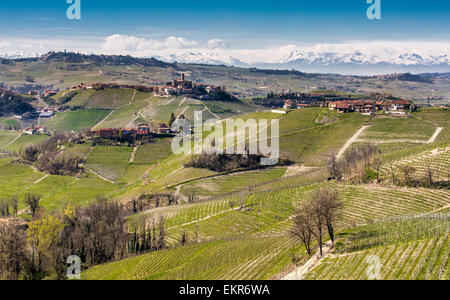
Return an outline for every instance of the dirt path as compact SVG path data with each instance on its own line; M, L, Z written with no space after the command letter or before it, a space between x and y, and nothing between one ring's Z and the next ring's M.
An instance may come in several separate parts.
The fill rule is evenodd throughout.
M98 173L94 171L88 167L84 164L82 164L82 167L89 171L101 179L110 183L115 184L115 182L108 179L104 177Z
M428 141L427 143L429 144L435 142L436 139L442 131L443 129L442 127L438 127L433 135Z
M186 107L178 114L177 119L181 117L181 115L183 115L189 108L189 106Z
M133 148L132 152L130 156L129 163L133 163L134 162L136 153L138 149L138 147L133 147Z
M20 134L16 137L9 143L5 146L1 147L0 149L4 149L11 145L12 144L17 140L24 134L22 133Z
M399 143L408 143L423 144L427 144L434 143L437 138L443 129L442 127L438 127L430 139L426 141L424 140L417 140L403 139L383 140L373 140L359 139L356 141L360 142L365 143L370 143L378 145L378 144Z
M91 129L94 129L100 126L101 124L102 123L112 115L113 112L114 114L115 110L112 110L110 113L99 122Z
M33 184L37 184L44 180L45 179L51 175L47 174L46 175L39 179L34 182Z
M221 120L221 119L218 115L214 113L205 105L204 106L206 110L207 111L216 118L216 119Z
M317 266L321 261L327 257L328 257L332 250L332 245L331 240L323 245L323 254L321 257L319 254L319 249L316 254L308 260L305 264L301 266L296 268L293 272L289 273L280 279L283 280L303 280L311 270Z
M296 165L288 166L283 178L289 177L301 174L305 172L313 169L318 169L315 167L308 167L302 164L294 164Z
M343 158L342 157L347 149L355 142L364 131L365 130L371 126L365 125L367 126L362 126L344 145L338 153L337 155L337 159Z

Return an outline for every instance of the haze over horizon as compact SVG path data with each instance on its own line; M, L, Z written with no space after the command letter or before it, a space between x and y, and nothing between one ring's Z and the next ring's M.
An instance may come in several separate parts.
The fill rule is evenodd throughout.
M381 20L369 20L365 14L369 5L365 0L337 1L326 0L316 4L305 1L282 0L275 3L270 1L230 1L218 4L202 0L187 2L176 0L166 3L156 3L136 0L120 2L102 0L81 2L81 20L69 20L66 16L66 10L70 5L63 1L20 1L3 0L0 6L0 57L8 58L38 56L50 51L72 51L90 54L127 54L139 57L153 57L170 62L225 64L246 67L292 68L308 72L330 72L346 74L371 75L392 72L450 72L450 2L437 0L423 1L381 1Z

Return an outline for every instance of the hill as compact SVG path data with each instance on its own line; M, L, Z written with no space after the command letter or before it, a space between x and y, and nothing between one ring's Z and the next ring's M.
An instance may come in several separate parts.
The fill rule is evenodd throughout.
M311 91L319 89L329 89L362 94L369 94L373 92L386 93L399 97L406 97L427 102L427 97L443 97L441 102L448 103L450 88L450 80L444 76L433 76L403 74L388 76L345 76L334 74L312 74L291 70L271 70L218 65L167 63L158 60L125 56L87 55L72 53L53 52L38 58L18 59L1 59L3 70L0 79L5 85L25 93L28 90L49 88L62 90L83 83L111 82L125 84L163 84L184 73L193 80L199 83L205 82L220 86L226 85L228 91L237 96L249 98L254 97L263 97L272 92L284 92L289 91L300 92ZM29 76L35 80L30 83L25 75Z
M30 103L29 104L29 99L22 96L14 93L11 91L1 88L0 89L0 116L5 116L13 114L20 115L27 112L34 111L34 109Z

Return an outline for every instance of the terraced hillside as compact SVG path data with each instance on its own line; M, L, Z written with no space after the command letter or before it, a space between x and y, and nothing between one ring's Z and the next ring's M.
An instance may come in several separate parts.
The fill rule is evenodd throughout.
M131 104L135 95L136 91L131 89L102 89L104 90L99 90L90 96L88 102L87 100L86 106L90 108L115 109L127 105Z
M446 144L442 144L440 145L434 145L427 147L420 147L412 148L409 150L396 152L386 157L385 163L382 169L384 176L392 176L393 172L397 178L404 178L405 174L401 172L401 166L411 166L415 169L411 176L418 179L427 179L431 177L433 181L450 181L450 147Z
M348 237L344 237L334 253L327 257L312 270L308 274L306 279L349 279L356 280L373 279L396 280L438 279L443 280L449 279L450 271L448 262L450 249L449 232L449 215L429 215L431 216L406 219L397 219L373 224L350 231ZM379 268L375 267L379 263Z
M227 260L220 260L221 254L216 255L214 250L217 244L224 245L229 242L231 247L224 251L232 251L232 260L239 261L238 257L249 255L247 248L243 249L234 244L241 240L246 240L248 244L254 241L272 240L283 246L264 246L272 254L255 259L247 256L247 263L257 269L264 268L268 262L279 272L290 265L287 253L297 252L303 262L306 258L303 247L293 248L287 234L290 227L290 219L297 203L300 203L311 186L299 187L252 193L244 197L240 195L214 199L202 202L150 210L144 214L148 219L155 219L163 215L166 219L168 242L174 249L156 253L152 253L118 262L92 268L85 273L86 279L105 278L166 279L170 278L185 279L223 278L246 279L259 279L270 278L277 274L269 271L257 274L236 271L235 266ZM450 194L446 191L392 189L387 188L373 189L369 186L363 187L339 186L340 193L345 200L341 228L345 228L349 224L364 224L369 221L408 214L417 214L440 210L450 205ZM171 273L170 269L159 268L158 261L165 260L172 261L171 257L175 257L190 249L200 250L207 247L212 252L201 252L202 259L196 260L194 264L179 262L175 264L176 274ZM212 261L216 261L220 264L227 265L228 269L221 269L220 276L215 273ZM182 235L188 236L188 246L178 248ZM404 278L408 273L396 268L396 277L387 278ZM402 252L410 246L405 244L404 248L396 247L397 254L407 255ZM393 248L383 248L375 249L382 252L391 252ZM422 245L418 240L413 246L421 249ZM339 277L339 273L332 272L333 276ZM399 232L396 228L389 232ZM407 232L406 225L401 227ZM358 255L358 261L363 260ZM360 230L364 233L364 226ZM431 240L426 240L428 245Z

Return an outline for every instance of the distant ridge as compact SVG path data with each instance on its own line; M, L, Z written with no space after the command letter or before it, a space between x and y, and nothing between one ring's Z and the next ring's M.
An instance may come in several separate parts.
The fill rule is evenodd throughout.
M127 55L99 55L93 54L89 55L71 52L50 52L39 57L19 58L0 58L0 63L5 64L10 64L15 62L34 61L56 61L68 63L73 63L77 64L82 63L87 63L99 65L105 64L110 65L139 65L147 67L152 67L150 66L166 68L170 67L175 68L175 64L168 63L152 58L138 58Z

